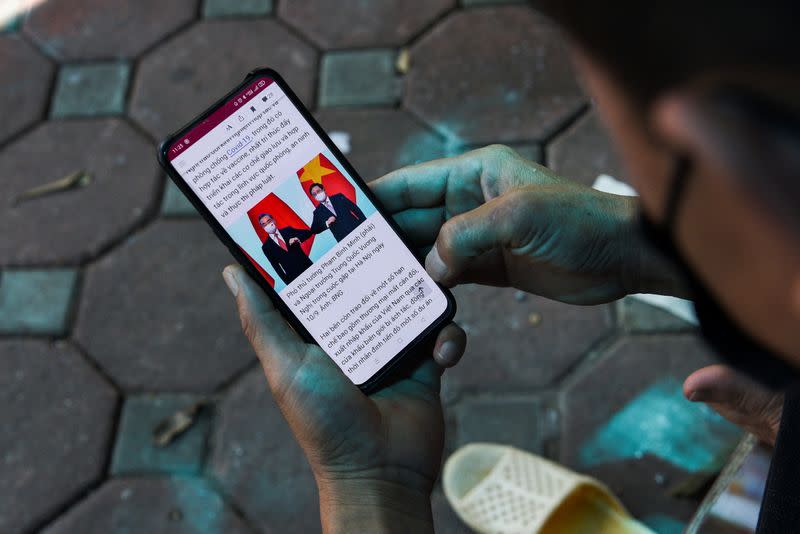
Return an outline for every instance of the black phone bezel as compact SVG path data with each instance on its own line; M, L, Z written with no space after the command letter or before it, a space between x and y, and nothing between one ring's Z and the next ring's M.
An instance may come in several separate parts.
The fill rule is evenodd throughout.
M420 269L424 269L424 263L412 246L409 240L373 193L366 183L334 143L278 72L270 68L265 67L255 69L247 74L243 81L190 122L165 138L160 144L158 150L158 162L170 178L194 206L237 261L260 286L298 334L307 342L317 344L299 319L283 301L278 294L261 275L208 209L171 164L168 157L168 149L189 131L194 128L256 79L264 77L271 78L284 92L328 148L344 167L357 184L420 264ZM387 377L410 355L431 336L439 331L454 318L456 311L456 303L452 294L447 288L437 284L447 299L447 309L420 334L384 365L363 384L354 384L366 394L376 391Z

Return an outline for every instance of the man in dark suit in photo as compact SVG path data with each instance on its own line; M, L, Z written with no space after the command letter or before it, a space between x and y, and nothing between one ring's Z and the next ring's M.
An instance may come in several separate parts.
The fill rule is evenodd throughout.
M265 213L258 216L259 223L268 235L262 246L262 250L268 260L281 279L288 285L308 268L312 265L312 261L301 247L301 243L312 236L312 231L299 229L288 226L278 229L273 216Z
M360 224L367 219L359 207L340 192L329 197L321 184L315 183L309 186L309 194L319 202L314 211L311 230L314 234L318 234L329 228L338 243Z

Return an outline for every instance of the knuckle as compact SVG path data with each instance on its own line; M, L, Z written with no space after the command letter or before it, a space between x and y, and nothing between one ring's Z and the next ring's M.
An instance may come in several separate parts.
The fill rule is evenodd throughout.
M526 190L512 190L501 197L501 201L497 203L495 209L492 214L494 223L502 225L516 225L528 217L530 208L533 201L531 192Z
M495 161L503 161L518 157L517 152L509 146L501 144L494 144L484 147L489 158Z
M516 150L507 145L493 144L495 145L490 145L484 148L487 161L492 164L490 167L494 168L501 165L506 162L513 160L519 157Z
M440 229L439 235L437 241L437 246L441 247L450 248L453 244L458 234L462 231L463 226L463 220L462 216L457 216L445 222Z

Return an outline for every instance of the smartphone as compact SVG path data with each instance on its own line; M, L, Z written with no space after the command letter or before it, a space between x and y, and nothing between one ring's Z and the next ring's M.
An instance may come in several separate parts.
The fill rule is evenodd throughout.
M379 388L386 377L425 340L436 333L455 316L455 300L449 291L433 282L400 230L352 166L277 72L264 67L250 72L241 84L187 125L163 140L158 155L160 164L242 266L257 281L293 327L308 342L316 342L351 381L367 393Z

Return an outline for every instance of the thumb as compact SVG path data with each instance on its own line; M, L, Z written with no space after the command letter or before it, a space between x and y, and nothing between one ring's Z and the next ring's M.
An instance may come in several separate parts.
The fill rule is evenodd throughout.
M690 401L706 403L728 420L754 434L767 443L774 444L781 421L783 402L783 395L769 390L745 376L724 365L712 365L693 372L684 382L684 393Z
M464 273L470 269L481 255L494 249L512 249L520 247L526 236L530 235L529 229L522 219L526 217L523 192L512 192L491 200L474 209L449 219L441 228L435 243L426 258L425 265L427 271L434 280L446 286L455 286L463 277Z
M764 396L764 400L769 396L768 392L745 376L724 365L716 364L699 369L688 376L684 383L684 393L688 400L695 402L718 403L734 406L743 406L749 398L757 400Z

